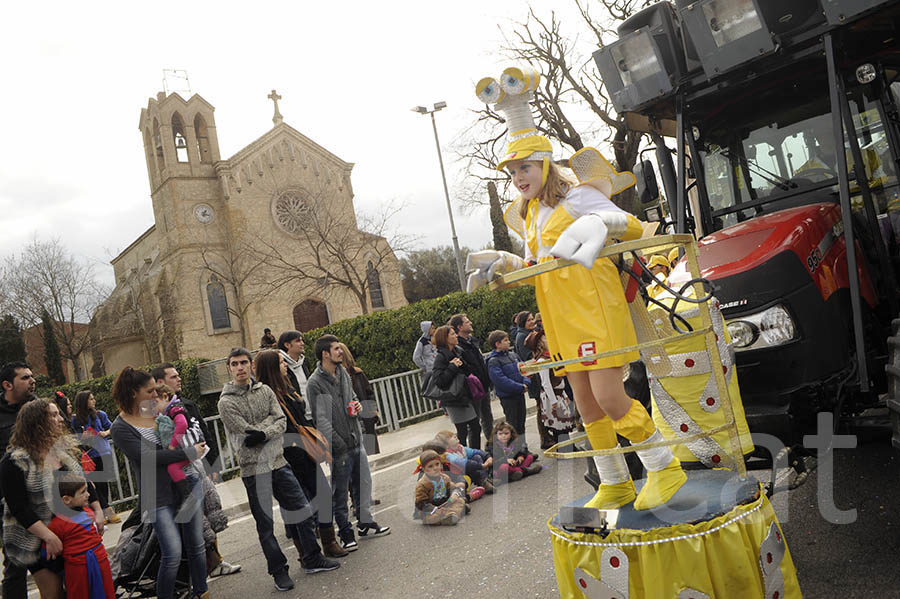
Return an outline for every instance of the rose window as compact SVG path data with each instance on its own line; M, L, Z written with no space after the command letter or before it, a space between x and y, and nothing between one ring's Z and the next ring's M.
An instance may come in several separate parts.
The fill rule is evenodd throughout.
M287 191L280 194L273 204L273 215L274 219L280 228L289 233L296 234L300 232L306 225L310 218L311 209L308 201L297 192L293 191Z

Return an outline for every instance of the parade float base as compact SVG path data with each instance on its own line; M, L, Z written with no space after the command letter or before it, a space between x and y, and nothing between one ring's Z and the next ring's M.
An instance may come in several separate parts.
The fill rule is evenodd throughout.
M632 504L622 507L615 516L615 528L604 532L571 532L562 527L557 513L547 522L552 538L554 564L561 597L568 599L690 599L761 599L796 599L802 597L792 561L773 508L755 480L742 480L731 471L688 472L688 480L666 504L652 510L635 511ZM581 507L592 498L591 493L567 505ZM645 481L636 481L638 491Z

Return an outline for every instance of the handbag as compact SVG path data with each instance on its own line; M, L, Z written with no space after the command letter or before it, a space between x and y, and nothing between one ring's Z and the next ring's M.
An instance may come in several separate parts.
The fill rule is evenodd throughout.
M461 372L456 375L448 389L443 389L438 386L435 378L433 372L429 372L423 385L421 392L422 396L432 401L439 402L443 406L465 405L467 402L464 394L467 376Z
M314 428L298 424L290 411L285 404L281 397L277 397L278 401L286 415L298 432L303 448L313 461L317 463L331 463L333 458L330 452L330 447L327 440L321 432Z
M479 402L486 397L486 393L484 387L479 379L473 374L469 374L466 378L466 380L469 390L474 402Z

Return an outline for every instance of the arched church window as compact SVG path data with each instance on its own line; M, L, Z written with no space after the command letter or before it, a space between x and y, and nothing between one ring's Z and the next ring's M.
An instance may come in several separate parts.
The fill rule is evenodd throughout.
M383 308L385 307L379 273L371 261L368 261L366 273L371 303L373 308Z
M309 299L298 303L294 308L292 313L294 322L295 329L301 332L304 332L325 326L330 323L327 307L323 302L316 300Z
M172 125L177 161L180 163L184 163L189 162L187 146L187 140L183 121L181 117L178 113L175 113L172 118Z
M211 163L211 156L209 144L209 135L207 125L201 114L197 114L194 119L194 130L197 141L197 146L198 154L202 163Z
M206 288L210 314L213 329L217 330L231 328L230 316L225 288L216 275L211 275Z

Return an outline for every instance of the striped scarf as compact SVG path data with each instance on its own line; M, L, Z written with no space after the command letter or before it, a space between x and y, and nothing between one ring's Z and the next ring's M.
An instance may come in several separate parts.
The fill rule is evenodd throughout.
M25 491L29 499L29 505L41 522L48 525L53 517L54 497L58 495L55 482L59 471L49 468L46 461L40 465L36 464L23 448L15 448L10 451L7 458L23 471L25 479ZM42 540L30 532L13 517L4 497L3 530L3 548L8 558L19 566L26 567L39 561ZM74 457L63 451L55 451L61 463L61 470L82 474L82 469Z

